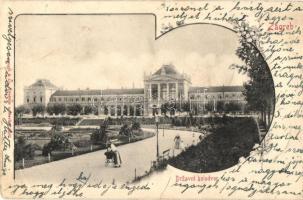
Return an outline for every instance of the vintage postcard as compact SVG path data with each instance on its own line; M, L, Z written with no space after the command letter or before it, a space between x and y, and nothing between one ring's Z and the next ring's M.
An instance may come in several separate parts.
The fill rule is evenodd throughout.
M2 199L259 199L303 199L303 149L302 145L303 111L303 33L303 1L95 1L14 1L2 0L0 7L0 23L1 109L1 163L0 190Z

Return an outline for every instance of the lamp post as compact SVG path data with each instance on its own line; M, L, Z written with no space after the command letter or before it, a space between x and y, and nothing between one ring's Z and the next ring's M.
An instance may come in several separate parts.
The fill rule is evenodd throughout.
M159 158L159 142L158 135L159 131L158 133L159 118L157 114L155 117L156 126L156 130L157 144L156 149L157 147L157 152L156 157L157 155L157 161Z

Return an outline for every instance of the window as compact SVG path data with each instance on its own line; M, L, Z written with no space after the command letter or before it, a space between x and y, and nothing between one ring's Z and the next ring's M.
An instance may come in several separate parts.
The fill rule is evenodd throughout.
M42 96L41 98L40 96L40 102L44 101L43 100Z
M61 98L58 98L58 101L61 101Z
M97 98L95 98L94 101L97 102Z
M91 98L89 96L88 101L91 101Z
M35 98L34 96L33 101L36 102L36 97Z
M27 103L29 103L29 98L27 96Z
M86 98L82 97L82 101L85 101L85 99Z
M73 98L70 98L70 101L73 102Z
M78 98L75 99L77 103L79 100Z

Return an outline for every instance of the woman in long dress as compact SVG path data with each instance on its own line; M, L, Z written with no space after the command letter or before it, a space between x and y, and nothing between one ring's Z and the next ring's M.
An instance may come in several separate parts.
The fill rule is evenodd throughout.
M175 145L175 149L180 149L180 147L181 139L179 135L177 135L174 139Z
M111 146L110 146L112 151L113 151L115 155L114 157L114 161L115 167L121 167L122 162L120 154L116 146L112 143L111 142Z

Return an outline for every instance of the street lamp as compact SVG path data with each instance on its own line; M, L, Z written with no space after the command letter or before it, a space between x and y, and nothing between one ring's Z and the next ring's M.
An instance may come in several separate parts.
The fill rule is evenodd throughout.
M157 144L156 149L157 147L157 152L156 157L157 155L157 161L159 158L159 145L158 132L159 118L157 114L155 117L156 126L156 130Z

